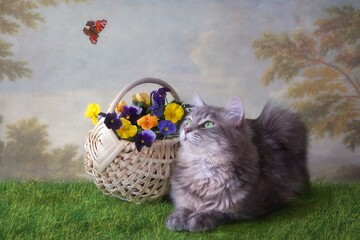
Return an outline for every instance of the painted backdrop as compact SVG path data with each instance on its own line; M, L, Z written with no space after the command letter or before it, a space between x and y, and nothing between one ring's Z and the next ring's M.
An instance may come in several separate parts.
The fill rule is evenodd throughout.
M356 0L308 0L290 1L286 0L180 1L94 1L18 0L9 1L0 0L0 18L2 22L0 40L0 178L16 177L75 178L84 177L82 162L84 135L92 126L91 121L83 116L88 103L99 103L104 111L123 86L134 80L145 77L154 77L164 79L176 89L183 101L189 102L195 91L209 104L223 106L231 96L240 96L244 101L246 118L256 118L265 103L271 100L290 106L303 114L312 133L309 163L312 178L328 178L359 179L360 171L360 82L359 78L360 50L360 2ZM97 44L93 45L82 30L88 20L107 19L107 25L101 33Z

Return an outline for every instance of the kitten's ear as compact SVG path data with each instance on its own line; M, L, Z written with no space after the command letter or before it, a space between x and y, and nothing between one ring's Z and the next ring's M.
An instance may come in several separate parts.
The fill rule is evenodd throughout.
M244 118L244 110L242 100L238 97L234 97L232 98L231 98L225 107L226 111L227 111L226 118L227 118L232 122L235 127L239 127L241 125Z
M193 96L192 106L193 105L196 107L201 107L205 106L205 104L201 98L200 97L200 96L195 93Z

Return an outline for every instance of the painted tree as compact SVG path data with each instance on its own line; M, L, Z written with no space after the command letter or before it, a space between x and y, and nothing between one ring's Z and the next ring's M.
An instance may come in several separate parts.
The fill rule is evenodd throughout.
M315 28L313 32L302 31L291 33L265 33L258 39L253 42L256 58L261 59L271 59L271 64L264 72L262 76L262 84L267 85L278 80L285 81L288 85L288 96L292 101L294 108L302 114L312 132L319 138L327 136L334 137L343 136L343 142L348 148L353 150L360 146L360 59L360 10L348 5L341 7L334 7L326 9L327 16L314 22Z
M52 178L71 179L75 179L80 177L85 174L83 162L83 157L78 155L78 147L72 144L68 144L61 148L56 148L52 150L51 154L49 159L51 159L49 163L50 170Z
M83 171L83 162L78 155L78 147L70 144L66 145L62 148L49 149L50 143L48 139L48 125L42 124L38 118L30 118L28 119L21 119L13 124L7 125L7 140L4 146L2 168L3 170L2 177L31 178L37 177L48 178L78 178Z
M37 118L31 119L23 119L14 124L7 126L8 136L7 142L0 141L0 172L1 176L21 177L28 177L32 174L44 176L45 173L51 176L51 171L48 166L48 162L52 155L46 152L49 144L47 137L47 126L41 124ZM8 80L13 81L23 78L27 78L31 76L32 71L28 66L27 62L15 59L14 54L11 50L12 44L8 42L11 41L11 36L17 35L22 27L37 29L41 23L45 21L44 17L40 14L40 9L46 7L54 7L62 3L77 3L86 2L90 0L0 0L0 20L2 24L0 34L0 81ZM76 147L70 145L61 149L65 152L71 148L71 153L77 155L73 152ZM57 153L66 156L70 155L62 154L60 149L56 149L52 154ZM2 115L0 115L0 124L2 119ZM30 175L25 175L30 172ZM70 158L69 161L74 159Z
M47 173L49 168L48 165L49 154L47 154L47 148L49 147L50 143L48 139L47 126L43 124L36 118L31 118L29 119L22 119L15 123L7 126L7 139L4 151L4 175L8 177L18 177L41 176L45 173Z
M87 0L0 0L0 14L1 30L0 34L3 36L8 35L13 36L18 34L21 27L26 27L34 29L38 27L39 23L44 22L43 16L38 12L41 7L55 6L62 2L68 3L71 2L83 2ZM11 50L12 44L2 38L0 40L0 81L7 79L11 81L31 76L31 70L28 66L28 62L14 59L14 55Z

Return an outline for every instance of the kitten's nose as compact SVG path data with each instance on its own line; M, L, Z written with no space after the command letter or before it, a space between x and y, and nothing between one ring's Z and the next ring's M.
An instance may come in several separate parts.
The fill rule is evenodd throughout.
M192 131L192 129L190 128L184 128L184 131L185 135Z

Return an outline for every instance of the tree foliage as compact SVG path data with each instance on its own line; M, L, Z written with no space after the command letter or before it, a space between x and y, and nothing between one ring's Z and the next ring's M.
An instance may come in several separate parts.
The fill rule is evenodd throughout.
M66 144L63 148L59 148L53 149L50 155L50 160L49 167L50 165L50 170L53 174L52 175L53 178L66 178L66 179L79 177L81 175L79 171L83 169L83 161L82 157L78 157L78 147L71 144Z
M38 12L41 7L55 6L62 2L68 3L73 2L79 3L80 2L84 2L87 0L0 0L0 20L2 25L0 34L5 35L14 35L18 34L21 27L24 26L29 28L36 29L39 23L44 22L43 16ZM0 38L0 81L7 79L11 81L14 81L18 79L31 76L31 70L25 61L15 60L13 52L11 50L12 45Z
M37 177L48 170L48 166L47 161L48 157L46 150L49 145L47 130L47 126L40 123L37 118L32 118L30 119L24 119L20 120L16 123L7 126L7 142L5 147L4 156L5 174L11 175L15 177L21 177L30 175L30 172Z
M317 137L321 138L327 135L332 137L343 136L343 143L352 150L360 146L360 81L359 77L360 65L360 10L348 5L341 7L334 7L326 9L327 16L314 22L316 29L312 32L299 31L292 33L265 33L258 39L253 42L256 57L260 59L270 59L271 63L264 72L262 76L262 84L268 85L279 79L289 83L288 97L292 99L294 107L305 116L304 118L310 128Z
M67 145L63 148L56 148L49 153L50 142L48 139L47 125L43 124L36 118L31 118L29 119L22 119L13 124L7 125L7 140L4 147L3 160L3 170L2 175L3 177L22 178L32 178L36 177L51 178L71 177L74 178L79 176L80 166L82 162L77 156L77 147L73 145Z

